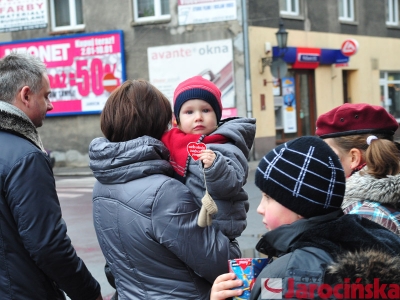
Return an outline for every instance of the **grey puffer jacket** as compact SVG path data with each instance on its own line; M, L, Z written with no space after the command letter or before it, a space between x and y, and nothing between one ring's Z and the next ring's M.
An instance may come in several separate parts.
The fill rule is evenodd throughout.
M393 176L389 175L384 178L378 179L367 173L368 169L365 167L349 177L346 182L346 188L344 200L342 206L343 212L351 214L358 214L379 224L387 228L400 236L400 174Z
M220 134L229 139L229 142L222 144L207 144L207 148L212 150L216 153L216 158L212 166L204 170L206 178L207 188L209 193L218 206L218 213L213 216L213 225L220 230L231 239L237 238L245 229L247 225L247 214L249 207L248 195L243 187L246 183L248 175L248 159L250 151L254 141L256 126L256 120L251 118L236 118L223 122L211 135L216 134ZM205 187L203 169L200 161L190 160L185 184L194 195L199 206L201 206L201 200L205 193Z
M202 228L196 225L199 208L187 187L176 179L171 178L173 170L168 161L169 152L160 141L147 136L120 143L112 143L104 138L96 138L91 142L89 151L91 168L98 182L94 185L93 198L93 214L96 233L103 253L115 279L119 299L209 299L209 293L212 283L217 276L228 271L227 260L239 256L240 252L237 242L230 242L228 238L212 227Z

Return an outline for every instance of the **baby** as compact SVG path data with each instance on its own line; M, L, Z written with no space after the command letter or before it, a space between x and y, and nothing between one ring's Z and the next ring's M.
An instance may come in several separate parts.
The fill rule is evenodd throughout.
M246 182L248 174L248 158L255 136L255 119L247 118L233 118L221 120L222 113L221 92L215 84L199 75L186 80L179 84L174 93L174 114L178 125L163 135L162 140L170 152L170 162L174 169L178 179L188 186L198 202L199 207L203 206L201 201L207 190L217 205L219 211L213 218L213 225L221 230L231 240L241 235L247 224L246 219L249 206L248 195L243 188ZM206 143L207 149L201 151L198 160L194 160L187 152L188 143Z

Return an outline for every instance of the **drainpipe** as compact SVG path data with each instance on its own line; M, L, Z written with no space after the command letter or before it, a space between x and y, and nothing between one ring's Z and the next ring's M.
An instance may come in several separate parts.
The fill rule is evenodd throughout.
M247 16L247 7L246 0L241 0L242 10L243 30L244 50L244 54L245 76L245 84L246 104L247 118L252 118L252 100L251 95L250 76L250 72L249 49L248 29ZM255 147L254 142L251 151L251 157L248 158L251 160L255 160Z
M251 90L250 82L249 55L248 33L247 14L247 9L246 0L242 0L242 10L243 30L244 50L244 54L245 76L245 83L246 103L247 117L250 118L252 117L252 111Z

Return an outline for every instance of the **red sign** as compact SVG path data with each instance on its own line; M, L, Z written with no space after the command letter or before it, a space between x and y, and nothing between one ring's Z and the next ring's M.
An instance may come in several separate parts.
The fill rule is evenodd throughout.
M359 46L357 41L353 39L348 39L344 41L341 47L341 50L342 54L346 56L350 56L354 55L357 51Z
M110 93L116 89L120 84L120 80L112 73L108 73L104 75L103 80L103 85L104 89Z
M297 69L314 69L318 67L320 59L321 53L321 49L319 48L311 48L297 47L296 50L296 61L292 64L292 68Z

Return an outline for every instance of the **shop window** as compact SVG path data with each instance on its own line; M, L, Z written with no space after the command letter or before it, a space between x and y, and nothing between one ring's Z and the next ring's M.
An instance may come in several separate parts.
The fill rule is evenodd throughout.
M355 21L354 4L354 0L339 0L339 20L342 21L346 21L351 22Z
M134 18L135 22L147 22L158 21L169 20L170 18L169 0L133 0Z
M299 0L280 0L280 12L282 15L299 16L300 14L300 7Z
M382 106L397 119L400 120L400 72L381 72L380 80L381 102Z
M82 6L82 0L50 0L52 30L55 31L81 30L84 29L83 15Z
M386 0L386 24L389 25L395 26L399 26L399 0Z

